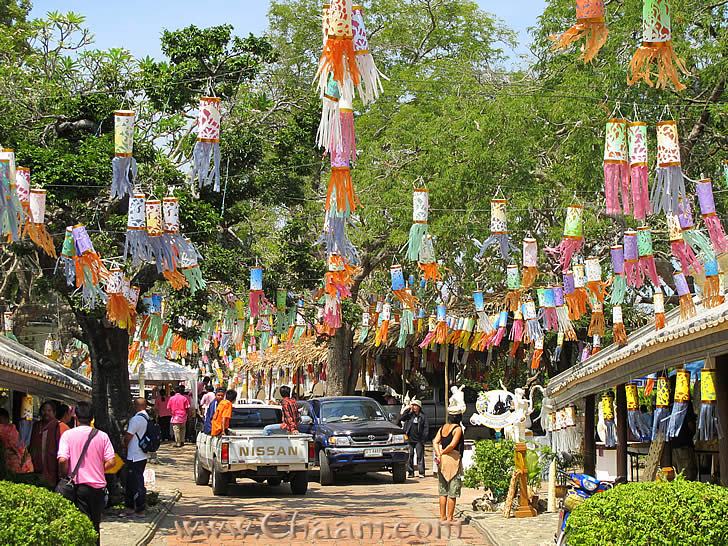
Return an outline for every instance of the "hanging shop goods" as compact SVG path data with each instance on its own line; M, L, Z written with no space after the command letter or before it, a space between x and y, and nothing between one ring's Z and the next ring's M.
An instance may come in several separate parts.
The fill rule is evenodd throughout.
M549 287L547 288L538 288L537 291L539 306L543 311L544 324L547 331L557 332L559 328L558 317L556 311L556 306L553 288Z
M604 394L601 399L601 409L603 414L605 429L605 434L604 443L606 448L612 448L617 445L616 426L615 422L613 396L610 390L610 392Z
M665 314L664 295L659 286L654 288L653 299L653 311L655 315L655 327L658 331L664 328L666 324Z
M569 312L569 319L573 321L579 320L586 312L588 297L585 287L585 277L583 264L574 264L573 271L568 271L563 273L563 279L565 299Z
M525 334L526 338L525 340L529 343L534 341L543 337L543 331L539 320L535 303L528 295L527 298L523 303L522 308L522 312L524 319L526 322Z
M370 103L377 99L380 93L383 89L381 78L384 77L377 68L369 48L369 44L367 32L363 16L364 8L360 5L354 5L352 8L352 22L353 40L357 66L360 76L360 81L357 88L360 97L365 105Z
M130 306L124 294L124 274L118 266L115 265L110 268L108 277L106 281L106 290L107 302L106 306L107 312L107 320L120 328L126 329L133 318L130 312Z
M627 412L628 424L633 435L636 440L642 442L649 441L651 435L651 431L646 425L641 416L639 400L638 388L636 384L631 383L625 385L625 389L627 405Z
M558 327L559 335L570 341L576 341L577 337L573 325L569 316L569 311L565 303L565 297L564 288L559 285L553 287L554 300L556 307L556 311L558 323Z
M125 261L129 255L132 260L132 265L136 267L142 263L152 261L153 258L149 244L149 238L146 229L146 201L144 193L134 192L129 198L126 237L125 241L124 256Z
M687 411L687 407L690 402L690 372L684 369L676 370L676 381L673 406L668 425L667 432L667 438L677 438L684 422Z
M340 145L342 137L341 119L339 105L341 98L338 85L330 73L327 86L322 99L322 113L317 133L316 142L319 148L324 148L328 154L333 143Z
M710 370L703 368L700 373L700 379L701 404L698 422L699 439L702 441L708 441L713 440L718 437L721 428L716 410L716 405L717 399L715 383L715 370Z
M672 43L671 20L669 5L669 0L643 0L642 31L642 44L635 53L630 63L629 69L628 84L633 85L642 79L647 85L665 89L670 81L677 91L685 90L685 85L680 82L678 70L687 76L689 73L683 62L674 52ZM652 80L652 75L656 75L656 82ZM657 71L654 72L653 63Z
M653 442L660 436L666 436L668 427L668 422L670 418L669 406L670 402L670 387L668 378L665 376L660 376L657 380L656 398L655 409L653 417L652 437L651 438Z
M29 200L29 217L28 221L25 225L25 233L29 235L30 239L49 256L55 258L56 252L52 238L48 232L45 225L46 199L47 194L45 189L34 188L30 191Z
M113 176L112 174L111 195L112 199L119 199L132 193L133 184L137 177L137 164L133 156L135 112L126 110L114 111L115 131L114 148L115 156L112 162Z
M475 259L480 259L488 248L496 246L499 250L501 258L506 262L510 262L510 252L515 249L508 234L506 209L507 203L507 199L491 199L490 204L491 215L490 220L490 236L483 242Z
M614 342L621 346L626 344L627 340L627 333L623 321L622 308L619 304L612 307L612 314L613 330Z
M581 250L584 241L583 234L583 218L584 210L583 206L577 204L573 204L567 207L562 240L557 247L546 249L547 253L557 256L563 273L569 270L573 256Z
M725 298L722 293L721 288L720 277L718 263L715 259L707 260L704 264L704 274L703 283L701 287L702 295L702 303L705 308L713 308L723 304L725 302ZM697 276L696 281L697 284Z
M76 257L73 235L73 227L69 225L66 229L60 257L55 269L57 271L59 264L62 268L64 277L68 286L72 286L75 282L75 255Z
M625 277L625 255L623 245L615 245L610 248L610 252L613 274L611 286L610 304L617 305L624 303L626 293L627 285ZM634 235L634 250L636 256L636 232ZM635 258L634 262L635 270L637 265L637 261Z
M534 349L531 360L531 370L533 371L537 370L540 366L543 353L544 349L544 339L540 338L535 340L534 345Z
M506 281L507 293L504 299L504 304L509 311L514 312L519 309L521 297L521 280L520 271L517 265L513 264L508 264L506 270Z
M407 256L408 260L413 262L420 261L420 252L423 240L428 232L429 196L429 191L425 188L416 188L413 192L413 216L412 214L413 223L409 232Z
M571 27L558 37L552 35L551 39L555 41L552 47L554 49L563 49L584 38L585 42L581 48L581 57L585 63L592 61L607 40L608 32L605 21L605 6L603 0L576 0L576 24Z
M662 212L676 212L678 207L678 199L686 195L685 182L681 166L681 161L677 123L673 120L661 121L656 124L657 140L657 164L655 180L650 196L650 201L653 213L658 214Z
M519 346L522 341L525 330L525 322L523 319L522 311L518 310L514 312L514 318L512 327L509 336L509 340L512 341L511 348L509 353L512 359L514 358Z
M657 272L653 247L652 234L649 227L644 226L637 229L637 243L639 258L639 262L640 276L648 278L652 283L654 287L659 287L662 282ZM626 248L626 238L625 240L625 250Z
M200 188L211 185L216 192L220 192L221 166L220 148L221 114L220 107L222 99L215 97L201 97L199 107L197 125L198 129L197 140L193 152L193 161L191 175L192 185L197 181ZM212 161L212 169L210 165Z
M156 262L156 266L158 273L166 273L165 278L171 273L176 271L176 265L177 257L175 248L168 245L164 237L164 220L162 202L158 199L151 198L146 200L145 205L145 220L147 236L147 243L151 260Z
M692 246L685 241L683 232L680 224L680 220L676 214L668 213L667 218L668 230L671 250L672 254L679 263L682 270L688 274L693 275L702 275L703 271L703 267L698 259Z
M585 260L586 286L591 294L598 302L603 303L605 299L608 283L602 282L602 272L598 257L590 257Z
M591 311L591 318L588 330L588 336L596 335L603 337L605 332L606 324L603 309L603 303L594 298L590 299Z
M676 286L676 290L679 297L680 307L680 313L681 319L685 320L691 318L696 315L696 311L686 277L682 271L677 271L673 273L673 279Z
M709 234L715 252L720 253L728 252L728 237L727 237L719 217L717 216L711 180L706 178L696 181L696 191L698 198L701 214Z
M2 237L8 242L14 242L19 239L20 229L25 220L25 215L16 190L16 169L13 149L0 149L0 227L2 230Z
M332 0L323 23L327 36L322 55L320 59L316 76L319 91L323 97L330 73L339 86L341 95L351 99L354 95L354 88L360 86L360 75L354 47L354 42L351 0Z
M615 216L621 213L630 214L631 210L630 199L630 179L629 158L627 138L627 120L619 118L607 120L605 134L604 160L603 165L605 183L606 215ZM620 192L621 194L621 207L620 204Z
M75 254L74 259L76 288L82 288L82 298L85 306L92 309L96 306L97 300L105 301L106 297L100 286L101 281L108 277L108 271L103 264L99 255L95 250L88 233L84 225L78 224L72 228L72 234L75 247Z
M639 121L629 122L627 131L628 141L631 188L631 194L634 218L641 221L645 221L646 217L651 214L652 210L650 205L648 185L648 172L647 123Z
M539 274L538 265L538 246L537 241L533 238L525 238L522 243L523 247L522 255L523 259L522 286L525 289L531 288Z

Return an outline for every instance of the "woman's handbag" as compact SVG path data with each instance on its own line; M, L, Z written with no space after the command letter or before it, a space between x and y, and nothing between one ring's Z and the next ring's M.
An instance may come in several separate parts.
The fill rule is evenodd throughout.
M98 429L93 429L90 433L85 443L81 453L73 471L67 478L61 478L55 487L55 491L70 501L74 503L76 502L77 492L77 486L74 482L78 471L84 459L90 443L98 432Z

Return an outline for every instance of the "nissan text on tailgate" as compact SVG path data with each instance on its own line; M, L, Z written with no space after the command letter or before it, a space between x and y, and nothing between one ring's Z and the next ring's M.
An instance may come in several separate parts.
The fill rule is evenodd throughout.
M308 469L315 455L315 446L310 435L301 433L287 434L282 431L267 436L263 429L266 425L281 423L281 406L253 404L234 405L228 435L214 437L203 433L198 434L194 466L195 484L207 485L212 477L212 488L214 496L226 494L227 485L234 482L236 478L249 478L261 483L266 480L269 485L276 486L283 482L289 482L293 494L305 494L308 487Z

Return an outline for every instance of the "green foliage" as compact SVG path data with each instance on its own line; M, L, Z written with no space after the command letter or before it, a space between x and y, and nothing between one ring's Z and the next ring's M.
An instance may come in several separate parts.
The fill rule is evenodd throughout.
M471 488L482 487L490 490L498 501L504 500L507 494L514 466L514 443L508 440L480 440L475 445L474 465L465 472L464 479L464 485Z
M672 482L656 482L628 483L592 497L575 509L567 521L567 539L569 544L592 545L667 545L680 544L703 545L725 544L728 540L728 490L718 486L678 479Z
M0 519L3 523L0 527L0 544L44 546L83 546L95 544L97 535L89 519L71 503L60 495L42 488L29 485L0 482Z

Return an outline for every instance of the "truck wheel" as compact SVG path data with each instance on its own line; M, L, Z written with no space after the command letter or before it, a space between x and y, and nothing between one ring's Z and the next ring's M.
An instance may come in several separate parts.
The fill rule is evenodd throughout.
M209 484L210 476L210 472L203 467L199 459L198 453L196 451L194 462L194 476L196 485L206 486Z
M227 474L219 471L213 468L212 475L212 487L213 495L218 496L226 494L228 482L228 478Z
M395 463L392 468L393 479L393 483L397 484L406 483L406 463Z
M320 484L323 486L333 485L335 482L335 476L333 471L330 467L328 459L324 450L323 449L319 451Z
M294 495L305 495L307 491L308 485L308 471L300 471L292 473L290 482L291 490Z
M271 486L279 486L282 482L281 478L268 478L267 481L268 485Z

